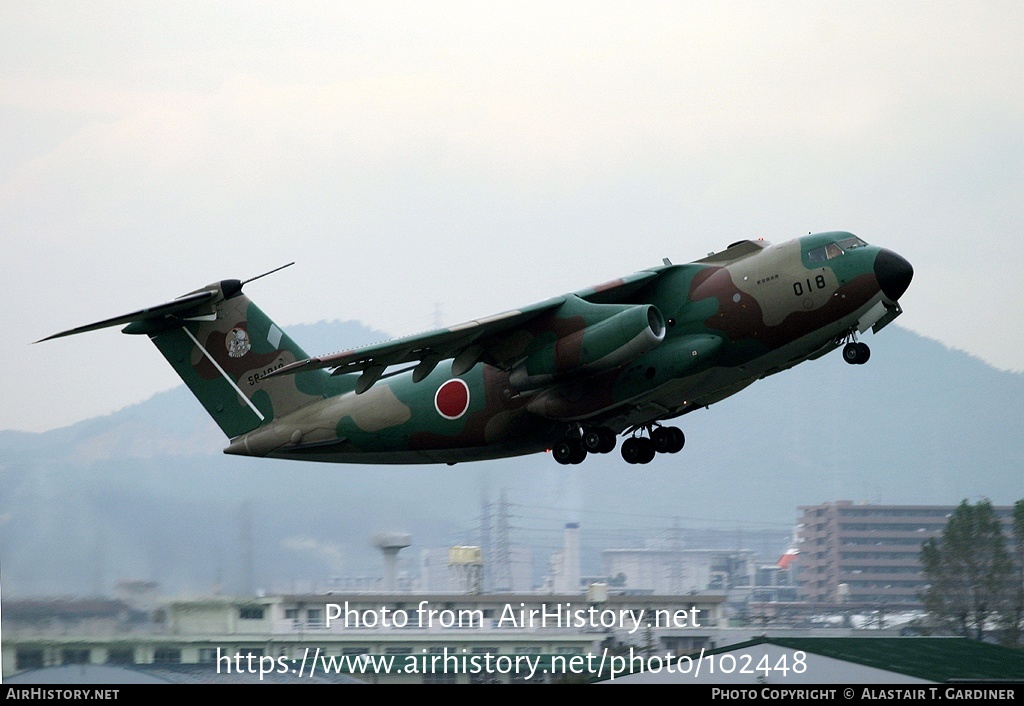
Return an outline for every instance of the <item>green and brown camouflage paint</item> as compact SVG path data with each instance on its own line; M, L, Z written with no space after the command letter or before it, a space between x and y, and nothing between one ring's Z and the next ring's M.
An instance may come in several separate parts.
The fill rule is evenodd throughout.
M237 279L220 282L153 309L64 332L60 336L128 321L125 333L147 334L231 441L225 453L325 461L379 463L447 463L532 453L551 447L573 422L620 431L672 418L728 397L760 378L831 351L856 330L880 329L901 313L897 299L913 275L909 263L893 253L864 243L847 232L808 235L776 246L763 241L741 241L725 251L688 264L659 267L498 316L332 356L312 359L242 293ZM383 369L406 361L418 366L377 379ZM447 357L454 365L436 365ZM837 243L856 243L844 250Z

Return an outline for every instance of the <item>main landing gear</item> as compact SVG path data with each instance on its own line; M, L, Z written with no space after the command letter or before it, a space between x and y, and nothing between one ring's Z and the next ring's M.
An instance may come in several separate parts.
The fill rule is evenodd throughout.
M650 438L634 436L624 441L621 450L621 454L624 460L631 464L645 464L651 462L657 453L677 453L682 449L685 443L685 435L681 430L675 427L654 427L646 426Z
M577 428L571 428L567 431L565 439L554 446L551 453L559 464L577 464L582 462L589 453L607 454L616 447L616 434L611 430L605 427L586 427L581 430Z
M557 462L564 465L581 463L589 453L603 454L611 452L616 447L616 433L605 427L571 427L567 431L564 439L552 448L552 454ZM648 438L635 435L622 442L621 453L624 460L631 464L645 464L650 462L657 453L678 453L686 443L684 433L676 427L665 427L658 425L644 425L634 432L644 431L648 432Z

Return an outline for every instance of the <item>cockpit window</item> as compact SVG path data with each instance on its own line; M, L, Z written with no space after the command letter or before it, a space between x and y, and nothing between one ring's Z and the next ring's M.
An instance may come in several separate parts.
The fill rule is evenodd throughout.
M808 260L811 262L822 262L840 257L844 254L844 250L836 243L831 243L808 251Z
M852 237L838 242L838 244L846 251L867 246L866 242L857 237Z

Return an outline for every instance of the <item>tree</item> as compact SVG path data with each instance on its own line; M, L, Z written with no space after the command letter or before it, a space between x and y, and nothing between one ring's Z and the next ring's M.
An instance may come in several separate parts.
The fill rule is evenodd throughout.
M959 635L981 640L996 620L1005 619L1014 597L1013 582L1016 566L1006 546L1002 523L987 498L972 506L965 499L951 515L940 537L927 540L922 544L921 559L923 571L929 584L922 596L925 608L935 621Z
M1011 555L1014 566L1008 594L1009 605L1004 618L1005 633L1003 642L1010 646L1020 646L1024 637L1024 498L1014 503L1012 528L1013 544Z

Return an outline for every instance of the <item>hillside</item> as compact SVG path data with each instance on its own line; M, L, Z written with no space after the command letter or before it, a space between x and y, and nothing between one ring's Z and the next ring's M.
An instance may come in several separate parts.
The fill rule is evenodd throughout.
M559 525L531 517L530 508L557 508L546 515L592 528L667 527L676 516L684 527L783 527L796 521L798 505L841 499L905 504L950 504L983 495L1002 505L1020 499L1024 451L1021 435L1024 375L999 371L968 355L894 326L868 340L874 353L866 366L847 366L837 353L758 383L733 398L681 419L688 445L679 455L659 458L648 466L628 466L616 454L590 458L581 466L561 467L546 455L455 466L383 467L300 463L224 456L226 440L183 386L112 414L44 433L0 432L0 551L5 595L108 592L118 578L152 578L170 592L201 592L221 583L227 591L252 586L279 587L332 576L380 572L367 538L376 530L396 527L411 532L417 546L474 541L482 494L506 489L513 503L513 542L538 545L536 560L545 563ZM323 322L289 330L308 351L330 351L384 337L353 322Z

